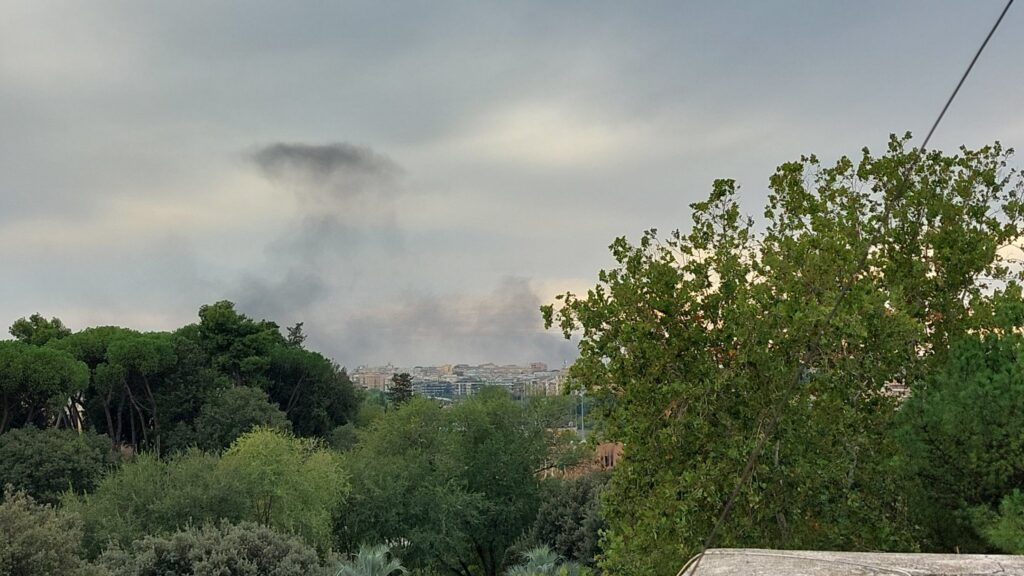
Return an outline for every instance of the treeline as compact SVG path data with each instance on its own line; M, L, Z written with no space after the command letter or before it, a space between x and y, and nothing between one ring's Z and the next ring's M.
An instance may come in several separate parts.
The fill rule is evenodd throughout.
M201 307L198 322L171 332L143 332L112 326L90 328L72 333L57 319L48 320L38 315L16 321L10 331L17 340L0 342L0 393L2 397L0 432L27 425L87 429L108 436L115 446L161 453L197 444L208 449L222 449L242 431L229 425L230 421L279 425L286 420L298 436L327 436L337 427L351 422L358 406L355 390L345 371L320 354L303 348L302 324L289 328L287 338L273 321L256 321L237 312L229 301Z
M98 327L72 332L58 319L36 315L16 321L10 331L16 340L0 342L0 388L3 394L3 432L0 436L0 484L6 487L0 510L0 576L62 573L136 575L163 573L202 574L367 574L366 566L404 567L420 574L498 575L514 568L580 572L595 563L600 522L598 496L606 478L598 472L573 480L546 478L548 471L570 467L589 451L571 432L556 431L572 419L573 402L567 397L514 402L504 389L489 389L452 407L408 394L368 393L354 388L344 369L305 347L301 323L283 333L277 324L240 315L229 301L201 307L198 322L172 332L145 333L118 327Z

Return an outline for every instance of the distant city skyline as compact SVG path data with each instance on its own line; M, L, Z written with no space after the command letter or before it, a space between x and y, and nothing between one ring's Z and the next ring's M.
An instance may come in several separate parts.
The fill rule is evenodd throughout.
M411 375L414 392L421 394L452 399L473 395L483 386L498 386L507 388L513 397L561 395L564 391L565 374L563 370L549 367L546 363L537 361L526 364L506 364L486 363L475 365L462 363L405 367L389 364L378 366L360 366L348 373L356 385L366 389L385 391L390 389L393 377L402 373Z
M585 291L612 262L606 248L616 236L689 226L689 204L705 198L715 178L737 178L745 212L761 215L768 178L776 166L810 152L828 161L866 146L881 150L890 132L923 134L1003 4L993 1L822 2L480 3L147 3L8 0L0 26L0 262L7 273L0 285L0 319L9 322L36 312L61 318L73 329L112 324L147 330L170 330L195 320L199 306L228 298L248 315L287 325L305 321L309 346L344 364L544 361L553 367L576 358L574 344L543 328L538 308L566 290ZM1013 80L1024 76L1022 12L1011 12L932 142L936 148L977 147L1000 139L1006 146L1024 147L1023 87Z

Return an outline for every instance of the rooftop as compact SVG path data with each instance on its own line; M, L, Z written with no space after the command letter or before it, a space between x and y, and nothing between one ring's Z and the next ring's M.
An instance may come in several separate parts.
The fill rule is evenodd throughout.
M865 553L752 549L713 549L708 551L694 574L692 559L680 576L954 576L986 576L991 575L1024 576L1024 556L880 553Z

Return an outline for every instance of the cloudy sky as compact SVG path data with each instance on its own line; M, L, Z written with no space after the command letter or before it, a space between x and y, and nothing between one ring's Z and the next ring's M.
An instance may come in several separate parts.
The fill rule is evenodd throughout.
M6 323L34 312L59 316L72 328L109 323L157 331L192 322L199 305L229 298L250 315L306 325L312 345L344 364L545 361L558 365L573 358L574 345L543 331L537 307L560 291L585 289L610 262L606 247L615 236L688 225L688 204L705 196L714 177L738 178L747 210L757 215L773 167L810 151L826 158L882 145L890 132L923 133L1002 7L1002 0L822 2L282 2L181 2L2 0L0 14L0 316ZM1010 13L933 142L943 148L1000 141L1024 148L1024 8Z

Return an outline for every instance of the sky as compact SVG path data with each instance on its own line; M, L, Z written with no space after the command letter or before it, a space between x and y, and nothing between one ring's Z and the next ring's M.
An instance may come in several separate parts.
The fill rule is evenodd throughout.
M224 1L196 2L3 0L0 30L0 319L9 323L35 312L60 317L72 329L111 324L146 330L169 330L194 321L200 305L228 299L249 316L305 326L309 345L347 366L544 361L556 367L575 358L575 344L545 330L537 308L565 290L585 291L613 262L606 248L616 236L637 237L644 229L687 229L690 203L704 199L714 178L737 178L745 211L761 214L768 177L777 165L811 152L827 160L882 147L892 132L923 135L1004 4L1001 0L956 1L768 2L402 2ZM1024 148L1024 11L1011 11L932 142L946 150L993 142Z

